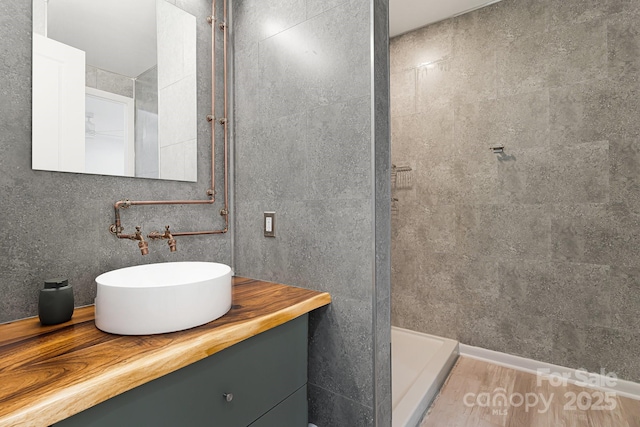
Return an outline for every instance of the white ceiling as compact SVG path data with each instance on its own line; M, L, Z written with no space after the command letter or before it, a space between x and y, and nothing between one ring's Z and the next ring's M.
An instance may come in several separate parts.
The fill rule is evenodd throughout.
M87 64L130 77L136 77L156 64L156 0L47 0L47 36L53 39L85 51Z
M427 25L433 23L480 8L499 1L500 0L390 0L389 3L389 22L390 38Z

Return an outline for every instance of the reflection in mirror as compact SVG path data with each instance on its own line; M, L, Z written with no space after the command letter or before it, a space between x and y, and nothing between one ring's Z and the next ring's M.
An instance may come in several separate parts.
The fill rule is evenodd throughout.
M196 18L164 0L33 0L33 110L32 169L190 181L197 181Z

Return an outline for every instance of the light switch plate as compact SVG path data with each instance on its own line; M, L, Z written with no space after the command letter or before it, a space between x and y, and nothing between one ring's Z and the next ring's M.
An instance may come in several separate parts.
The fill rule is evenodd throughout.
M267 237L275 237L275 212L264 212L264 219L263 226L264 236Z

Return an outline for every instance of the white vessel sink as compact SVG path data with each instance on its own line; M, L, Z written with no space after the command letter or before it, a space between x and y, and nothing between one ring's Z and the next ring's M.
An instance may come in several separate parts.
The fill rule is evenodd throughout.
M187 329L207 323L220 317L227 313L231 307L232 295L231 279L232 273L230 267L224 264L204 262L173 262L167 263L150 264L124 268L105 273L96 278L97 294L95 301L95 323L98 329L111 333L125 335L140 335L166 333Z

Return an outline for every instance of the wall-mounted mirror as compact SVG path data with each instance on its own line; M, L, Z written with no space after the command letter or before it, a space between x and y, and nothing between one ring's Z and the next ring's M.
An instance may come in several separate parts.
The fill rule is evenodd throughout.
M32 168L42 170L190 181L197 181L196 18L165 0L33 0L33 109Z

